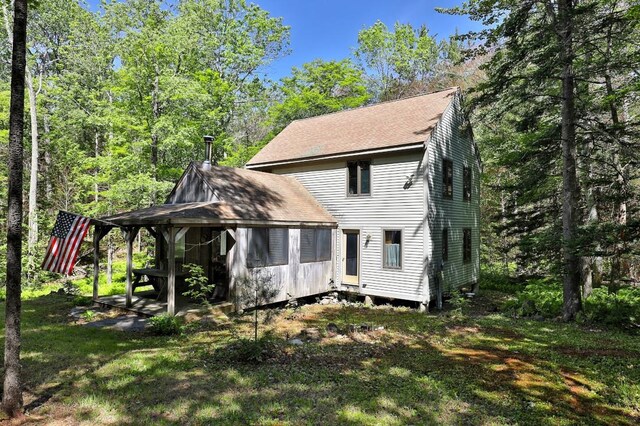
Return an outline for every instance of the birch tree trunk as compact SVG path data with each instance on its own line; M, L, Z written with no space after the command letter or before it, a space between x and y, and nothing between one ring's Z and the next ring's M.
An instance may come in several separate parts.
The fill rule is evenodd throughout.
M37 93L34 87L32 74L27 66L25 73L25 79L29 95L29 105L31 128L31 151L30 174L28 205L28 233L27 256L29 279L33 279L32 275L35 269L35 252L38 239L37 195L38 177L39 145L38 123L37 116Z
M6 292L4 365L4 377L2 401L2 408L9 417L22 417L23 399L21 389L21 372L20 361L21 339L20 329L21 325L22 231L22 207L23 163L24 101L26 52L27 0L15 0L12 39L11 92L9 127L9 156L8 160L9 170L8 195ZM6 4L2 4L6 22L8 22Z

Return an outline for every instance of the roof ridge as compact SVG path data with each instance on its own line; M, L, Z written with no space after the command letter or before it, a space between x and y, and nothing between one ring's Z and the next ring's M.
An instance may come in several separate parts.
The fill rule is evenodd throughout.
M294 123L328 116L342 113L370 108L391 103L402 101L418 97L431 95L442 92L448 91L453 89L460 90L460 86L452 86L431 92L417 94L401 98L384 101L368 105L364 105L360 106L327 113L293 120L290 124Z

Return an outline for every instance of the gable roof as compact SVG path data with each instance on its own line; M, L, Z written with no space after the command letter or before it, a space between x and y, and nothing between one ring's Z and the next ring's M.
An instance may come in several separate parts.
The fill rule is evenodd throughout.
M256 167L267 164L307 159L388 148L393 148L417 144L426 142L435 126L459 89L455 87L437 92L309 118L293 121L248 162L247 167Z
M336 220L307 190L302 184L292 177L236 168L217 166L204 167L202 162L192 162L183 175L183 179L191 169L211 188L217 199L213 200L158 205L108 217L103 220L123 226L141 226L157 224L192 225L236 224L250 226L260 226L277 224L281 226L335 226ZM175 186L174 191L180 186L180 180Z

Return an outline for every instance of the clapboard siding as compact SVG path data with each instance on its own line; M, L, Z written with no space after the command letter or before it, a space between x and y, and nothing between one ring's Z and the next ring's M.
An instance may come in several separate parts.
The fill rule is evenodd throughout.
M306 296L328 292L331 288L333 265L332 260L320 262L300 263L300 229L289 228L289 255L288 264L268 267L252 268L247 268L248 228L237 228L235 232L236 241L230 262L231 278L230 288L237 307L242 309L238 286L247 278L268 277L278 293L269 303L273 303ZM332 235L335 239L335 230L332 230Z
M449 291L460 286L475 282L479 279L480 221L479 199L480 195L480 172L479 161L471 135L467 128L461 106L460 96L456 96L445 112L433 134L427 148L427 172L426 176L427 188L429 235L425 242L428 255L432 260L429 266L429 276L433 277L442 262L442 228L449 227L449 260L443 264L444 291ZM443 184L442 175L443 159L453 160L453 199L443 198ZM464 264L463 259L463 228L472 228L472 262ZM472 193L470 202L463 201L463 167L472 167ZM431 279L431 298L435 297L434 279Z
M295 166L282 166L271 170L275 173L284 174L297 178L329 211L339 222L335 248L335 280L339 285L342 281L342 267L341 236L344 229L360 230L360 284L359 291L365 294L411 300L424 300L427 292L423 265L425 261L423 225L425 214L423 179L423 151L417 150L411 153L392 154L382 157L364 157L360 160L371 160L371 194L362 196L347 196L347 174L346 161L342 160ZM403 231L402 256L402 270L383 270L382 249L383 233L384 229L391 230L398 229ZM407 176L414 176L412 185L406 188ZM367 235L372 236L367 244Z

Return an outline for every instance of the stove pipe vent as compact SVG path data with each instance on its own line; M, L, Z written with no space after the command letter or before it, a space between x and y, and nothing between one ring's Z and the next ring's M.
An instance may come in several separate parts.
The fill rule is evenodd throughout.
M212 149L213 137L211 136L204 136L205 150L205 160L203 164L204 168L209 169L210 169L212 158Z

